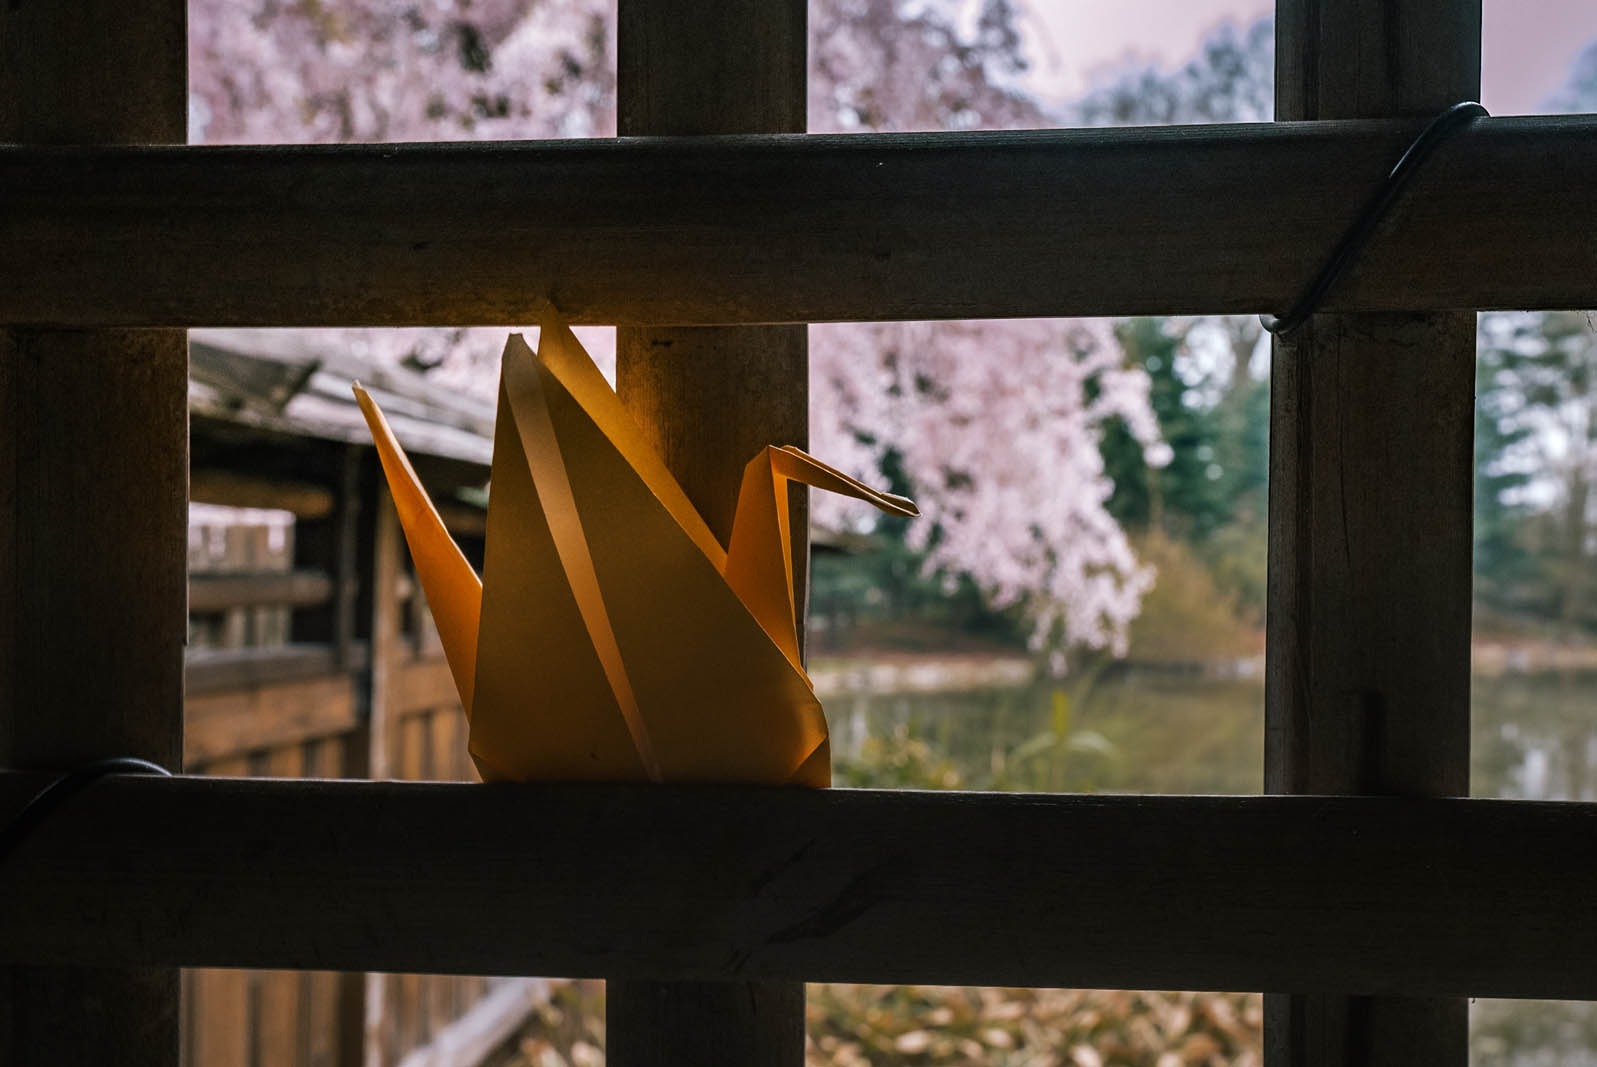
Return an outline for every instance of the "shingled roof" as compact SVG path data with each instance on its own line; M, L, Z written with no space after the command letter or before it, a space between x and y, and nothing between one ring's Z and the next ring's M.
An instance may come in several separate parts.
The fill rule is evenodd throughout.
M494 410L492 403L447 389L423 374L400 367L379 364L351 351L319 342L303 331L279 330L197 329L190 331L189 407L191 415L270 435L281 435L367 445L371 438L349 387L358 379L378 401L405 446L411 453L481 465L484 479L491 459Z

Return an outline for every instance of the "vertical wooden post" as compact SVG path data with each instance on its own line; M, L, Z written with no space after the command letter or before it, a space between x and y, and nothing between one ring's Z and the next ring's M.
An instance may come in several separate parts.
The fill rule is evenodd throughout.
M184 332L0 330L0 766L64 769L99 757L134 754L176 769L181 756L183 648L186 636L187 352ZM183 142L186 131L186 25L184 0L85 0L71 4L14 0L0 6L0 141L52 144ZM11 1066L107 1063L173 1067L179 1058L177 969L97 969L38 966L0 968L0 1061Z
M356 599L371 610L366 683L366 723L350 740L360 751L351 752L351 772L362 778L390 778L393 774L393 701L390 694L395 659L402 652L399 631L399 555L403 550L398 511L377 473L374 455L367 454L366 462L358 464L352 493L371 517L371 524L355 524L360 529L369 529L370 552L364 551L354 569L366 589ZM394 976L375 972L343 976L339 1058L340 1064L364 1064L368 1067L380 1067L393 1061L393 1022L388 995Z
M1275 344L1272 369L1266 783L1270 792L1464 796L1468 790L1474 312L1447 313L1316 316L1296 334ZM1277 0L1277 118L1283 120L1426 116L1479 93L1480 2L1412 0ZM1409 1064L1462 1065L1467 1061L1467 1008L1464 1000L1283 995L1266 997L1266 1060L1273 1067ZM1304 249L1305 260L1317 260L1326 250Z
M396 657L401 649L398 585L403 536L394 502L369 462L364 497L373 501L373 556L370 566L369 694L366 724L366 778L379 779L394 776L393 737L394 721L391 682ZM381 1067L394 1061L393 1023L388 996L395 977L377 971L364 976L362 1022L365 1067Z
M300 518L296 522L293 557L294 566L322 570L334 577L334 596L325 604L293 611L290 632L292 641L331 645L339 670L356 670L355 644L358 630L357 619L362 598L360 552L370 522L369 501L363 500L363 488L370 477L363 461L364 448L350 443L331 461L318 454L313 461L322 470L336 501L330 513L311 519Z
M761 327L630 328L618 330L618 391L719 538L728 539L742 469L761 447L771 443L808 444L807 331L803 326ZM691 135L805 131L806 123L807 22L805 0L620 0L618 14L618 125L620 135ZM804 1051L804 986L794 983L661 983L612 981L607 996L609 1061L616 1066L710 1064L801 1065ZM796 493L793 518L797 604L807 603L807 510L802 492Z

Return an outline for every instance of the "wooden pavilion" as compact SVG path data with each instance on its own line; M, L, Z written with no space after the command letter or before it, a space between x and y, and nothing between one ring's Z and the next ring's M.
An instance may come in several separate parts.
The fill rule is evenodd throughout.
M1597 118L1481 119L1444 146L1310 324L1277 344L1273 364L1266 796L1211 799L894 793L740 788L513 786L120 776L97 782L51 816L0 869L0 1059L9 1064L176 1062L180 966L606 977L613 1064L800 1063L803 980L1264 990L1271 1065L1463 1064L1468 995L1597 998L1597 806L1467 800L1474 310L1597 306ZM802 0L619 0L620 140L583 144L186 148L183 0L0 6L0 324L0 715L0 811L16 811L51 777L99 757L130 754L175 767L183 753L187 327L525 322L547 300L578 321L619 323L619 389L715 529L726 531L737 469L760 444L804 439L805 328L816 320L1279 311L1290 305L1428 115L1479 92L1480 0L1277 0L1278 123L1255 126L988 134L803 137L806 28Z
M190 645L185 660L183 768L191 776L475 780L452 678L412 576L366 426L348 385L362 380L389 410L465 552L480 564L485 517L481 505L492 445L493 407L434 387L428 379L280 331L194 330L189 345L190 501L227 507L213 527L190 520L189 582ZM186 972L183 993L182 1061L189 1065L261 1063L286 1067L365 1063L471 1067L518 1026L547 988L539 979L208 969ZM250 519L263 509L290 523L270 526Z

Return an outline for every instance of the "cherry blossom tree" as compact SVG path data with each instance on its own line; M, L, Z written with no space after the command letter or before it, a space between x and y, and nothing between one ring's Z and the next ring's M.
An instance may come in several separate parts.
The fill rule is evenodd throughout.
M812 448L859 477L876 480L891 450L924 510L907 535L932 572L973 578L995 607L1024 606L1039 649L1092 648L1123 652L1127 627L1152 579L1103 505L1112 490L1097 444L1107 419L1122 418L1156 464L1163 456L1142 370L1127 369L1106 322L834 324L812 328ZM212 142L309 142L609 136L615 131L613 7L597 0L194 0L191 11L192 140ZM1026 61L1010 0L813 0L809 113L813 131L1001 128L1054 125L1036 103L1012 86ZM324 331L323 343L356 346L385 361L408 363L457 388L492 389L491 367L503 330ZM822 522L859 527L870 520L823 494L815 507Z
M276 143L584 137L614 135L613 7L593 0L241 0L193 0L190 18L191 139L227 143Z
M1106 321L1105 320L820 325L811 328L812 447L862 478L872 477L891 450L924 512L907 534L930 570L972 578L994 608L1022 604L1031 622L1032 644L1060 669L1063 651L1073 646L1124 653L1127 627L1154 578L1104 507L1112 489L1097 445L1107 420L1119 416L1155 464L1167 458L1148 399L1148 376L1140 369L1128 369ZM1057 125L1033 100L1007 85L1026 65L1014 7L1006 2L903 5L892 0L821 0L810 9L814 29L809 111L813 131L1018 128ZM864 513L849 502L817 498L812 505L821 521L846 525Z

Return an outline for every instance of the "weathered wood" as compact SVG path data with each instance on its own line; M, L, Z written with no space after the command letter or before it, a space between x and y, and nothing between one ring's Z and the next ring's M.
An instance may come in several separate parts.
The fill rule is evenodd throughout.
M622 328L617 331L617 387L620 395L714 533L724 544L730 536L737 497L746 463L768 444L808 444L807 328L801 326L733 327ZM807 529L807 521L791 525L796 534Z
M367 694L367 710L360 770L369 779L389 778L401 768L395 754L399 732L399 719L393 695L393 676L401 646L397 580L401 572L402 534L394 504L386 489L378 485L375 470L369 474L363 496L372 503L372 550L368 575L369 634L372 652ZM359 1022L363 1039L363 1064L376 1067L392 1062L398 1049L394 1045L395 1020L390 1010L395 979L381 964L363 959L343 969L366 971L361 987Z
M1301 331L1275 344L1272 395L1266 785L1273 792L1456 796L1468 794L1475 316L1467 311L1315 316ZM1359 0L1328 6L1314 0L1277 0L1277 115L1296 120L1423 118L1480 93L1480 1ZM1265 1047L1269 1067L1358 1067L1422 1063L1461 1067L1468 1061L1466 1001L1305 994L1267 998ZM1395 307L1425 308L1399 287ZM1468 146L1453 143L1438 153L1462 154Z
M429 754L428 775L431 780L446 781L475 780L475 773L462 773L463 752L466 735L465 727L466 721L456 698L452 698L435 707L428 716L429 742Z
M617 391L717 538L728 543L745 465L770 444L808 445L808 353L806 325L662 328L645 324L617 330ZM618 133L659 136L802 133L806 130L807 0L618 0ZM607 1058L616 1067L673 1067L716 1062L801 1067L804 1057L804 990L802 984L611 980L607 985ZM807 605L808 525L807 491L791 493L795 604Z
M280 748L353 731L358 723L353 678L347 674L300 681L288 681L225 692L191 697L187 700L184 742L184 766L193 767L258 750Z
M1266 786L1271 792L1467 795L1468 760L1474 318L1473 314L1317 316L1298 334L1275 346L1272 389L1270 592L1266 733Z
M189 611L194 612L210 612L239 607L274 606L317 606L331 600L334 590L332 578L325 572L302 569L296 571L231 573L219 572L196 573L189 578Z
M195 502L249 508L277 509L293 513L298 520L313 520L323 518L331 513L334 505L333 494L325 487L304 483L246 476L232 470L210 469L192 469L190 475L190 499Z
M393 686L407 651L402 641L398 584L404 547L402 533L392 499L384 488L376 488L375 509L369 583L371 657L367 712L369 751L364 775L373 779L404 776L398 756L400 711Z
M184 1004L182 1063L187 1067L207 1067L211 1064L246 1064L250 1062L250 974L236 969L196 969L184 971L187 980ZM215 761L204 773L230 777L246 777L249 773L249 759L243 755Z
M366 647L358 644L349 664L340 664L332 648L325 645L295 645L196 650L190 653L185 663L185 687L189 699L243 689L253 689L294 682L318 679L344 672L358 671L366 664Z
M0 766L64 768L98 757L133 754L174 767L181 755L187 448L185 339L182 333L53 332L0 330L0 635ZM0 142L64 145L184 141L186 120L186 33L184 0L88 0L75 4L0 3ZM0 968L0 1060L11 1067L116 1062L138 1067L173 1067L179 1058L179 975L174 969L126 969L127 960L94 970L46 965ZM3 291L33 266L0 254ZM65 300L88 296L63 277L56 279Z
M606 1056L611 1062L659 1067L684 1067L691 1064L776 1064L803 1062L805 989L801 982L664 981L611 980L607 984L606 1011Z
M279 1064L288 1067L312 1067L299 1058L302 1002L302 990L308 989L309 973L290 970L273 970L253 974L254 994L253 1024L250 1028L251 1055L247 1063L263 1065ZM264 754L257 762L259 773L285 779L301 778L306 771L303 747L291 743Z
M530 1013L548 1000L549 982L536 978L515 978L507 981L456 1017L453 1013L442 1017L449 1022L432 1035L427 1046L413 1051L400 1061L398 1067L478 1067L524 1023ZM432 980L438 984L459 981L435 976Z
M448 712L452 704L454 713L464 721L464 714L459 709L459 695L446 660L440 657L393 665L390 670L389 697L395 716L404 716L434 708L442 708ZM453 762L446 766L432 768L434 776L444 780L453 780L455 776Z
M1223 798L1074 796L675 786L545 786L128 778L102 781L64 807L0 869L0 909L30 921L0 924L0 958L465 973L531 972L579 977L837 981L1597 998L1597 925L1589 921L1597 861L1597 805L1446 799L1264 796ZM0 812L14 811L42 779L0 775ZM559 922L526 923L527 914L560 915Z
M162 331L137 333L0 331L0 560L0 727L0 766L65 768L109 754L140 755L172 767L179 755L186 592L186 435L183 336Z
M0 258L29 264L0 285L0 322L88 325L379 325L531 322L546 297L576 321L636 325L1283 311L1419 127L1407 120L1147 129L589 141L534 144L380 145L96 150L0 148ZM1407 200L1327 305L1329 310L1597 306L1597 253L1569 221L1596 215L1597 117L1486 119L1428 163Z
M389 976L391 994L388 1004L391 1014L386 1029L393 1041L385 1051L384 1062L392 1062L404 1054L424 1044L429 1034L428 1004L421 975L412 972ZM414 715L402 718L395 715L392 734L397 742L397 751L394 768L400 778L409 781L426 780L426 762L428 743L426 715Z
M363 1058L362 1023L359 1013L363 976L359 974L315 971L305 973L305 991L301 1024L302 1048L299 1063L313 1067L359 1067ZM307 778L337 778L345 774L349 735L312 741L306 744L304 772ZM356 1014L351 1025L344 1018L343 1003L349 995L355 999Z

